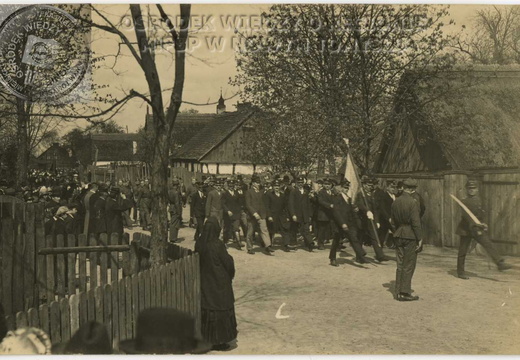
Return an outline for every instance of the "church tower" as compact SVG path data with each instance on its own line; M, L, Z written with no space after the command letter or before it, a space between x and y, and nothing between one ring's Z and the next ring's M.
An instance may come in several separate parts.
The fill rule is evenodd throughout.
M222 88L221 90L220 97L218 101L218 104L216 110L217 110L217 114L222 114L226 112L226 107L225 102L222 96Z

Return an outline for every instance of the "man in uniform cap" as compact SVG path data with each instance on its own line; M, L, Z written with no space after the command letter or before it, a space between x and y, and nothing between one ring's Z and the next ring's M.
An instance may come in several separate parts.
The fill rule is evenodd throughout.
M419 204L411 195L416 185L416 181L412 179L408 179L404 181L404 191L402 195L396 199L391 208L391 218L396 230L394 234L395 239L397 263L395 290L396 300L403 301L411 301L418 300L420 297L411 295L411 282L416 267L417 255L422 249L422 231L420 217L420 208Z
M420 218L421 216L421 219L425 212L425 205L423 197L416 191L418 184L417 180L415 179L409 178L404 181L408 183L408 187L412 189L412 191L411 196L417 201L418 201L420 208Z
M467 197L461 200L482 224L477 224L473 221L468 213L462 210L462 217L455 234L460 235L460 242L457 263L457 273L459 278L464 279L469 279L465 272L465 260L470 244L473 239L478 243L483 246L500 271L506 270L511 268L510 264L506 264L499 254L495 247L489 239L488 228L484 222L485 212L483 208L481 199L478 195L478 182L475 180L467 180L466 187Z

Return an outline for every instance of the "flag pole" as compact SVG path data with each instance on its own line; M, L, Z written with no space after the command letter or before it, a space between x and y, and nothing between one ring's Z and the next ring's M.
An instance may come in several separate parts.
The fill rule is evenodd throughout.
M350 161L353 165L353 170L357 181L359 185L359 189L362 195L363 201L367 209L373 213L375 210L373 211L369 208L367 199L361 182L352 158L350 152L349 140L347 139L343 139L345 142L347 146L347 155L350 159ZM378 246L380 246L380 242L376 226L373 219L369 219L370 223L376 239ZM348 165L348 161L347 159L347 163ZM347 169L345 169L346 173Z

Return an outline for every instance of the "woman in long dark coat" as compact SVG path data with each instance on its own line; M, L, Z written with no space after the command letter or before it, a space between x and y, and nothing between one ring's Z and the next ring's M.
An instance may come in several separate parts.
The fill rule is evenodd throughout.
M205 340L213 344L213 350L226 350L230 348L229 342L237 338L237 325L234 307L234 296L232 283L235 273L233 258L229 255L223 242L218 239L221 230L218 219L214 216L210 216L205 223L200 238L196 241L195 251L199 253L200 258L202 325L202 334Z

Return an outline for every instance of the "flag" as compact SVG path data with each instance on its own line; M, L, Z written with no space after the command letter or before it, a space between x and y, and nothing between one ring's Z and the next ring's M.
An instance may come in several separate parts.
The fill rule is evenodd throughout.
M360 183L357 174L357 170L355 166L349 148L347 155L346 162L346 166L344 176L345 180L346 178L350 183L350 187L348 193L349 197L350 197L354 200L360 187ZM348 139L344 139L345 143L349 145Z

